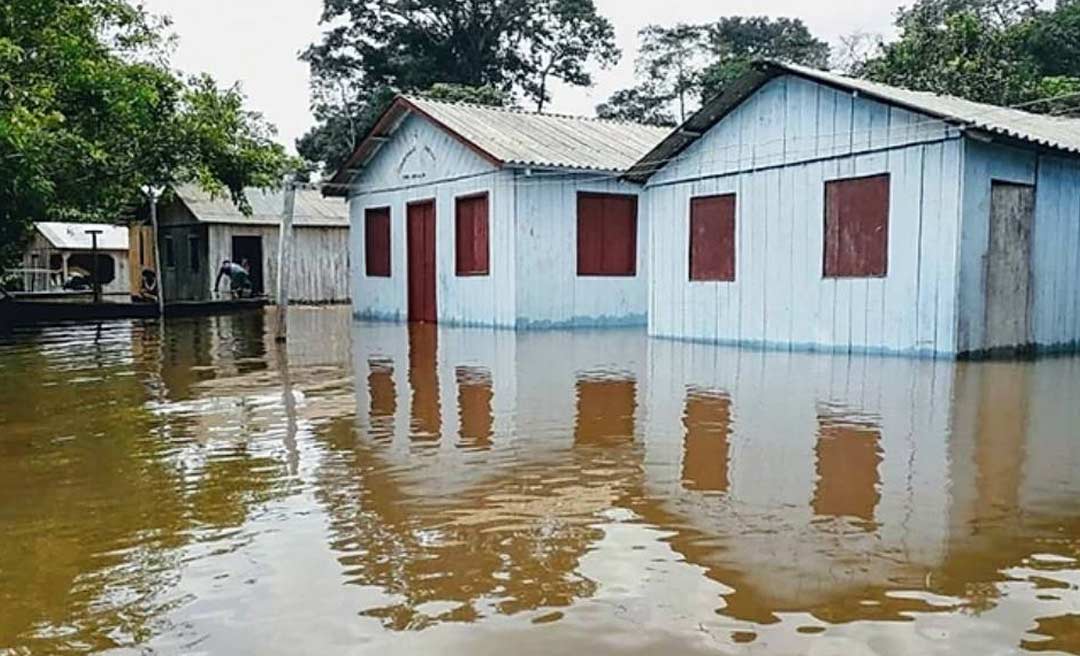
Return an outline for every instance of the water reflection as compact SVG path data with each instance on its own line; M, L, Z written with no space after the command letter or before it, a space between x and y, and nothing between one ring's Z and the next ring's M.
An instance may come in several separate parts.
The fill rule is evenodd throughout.
M119 648L180 652L502 653L510 643L516 653L716 653L750 646L764 653L1080 652L1080 441L1080 362L1068 358L1021 364L980 364L756 352L650 340L633 331L527 333L353 323L343 311L299 310L291 318L289 348L274 346L263 314L155 324L118 323L91 328L63 326L17 335L0 346L0 535L0 653L83 653Z

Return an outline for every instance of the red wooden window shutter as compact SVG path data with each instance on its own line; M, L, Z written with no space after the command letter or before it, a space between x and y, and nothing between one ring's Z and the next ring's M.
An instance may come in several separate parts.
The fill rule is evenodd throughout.
M734 281L736 276L735 269L736 256L735 227L736 198L734 194L692 198L690 208L690 254L690 281Z
M637 196L631 195L580 193L578 197L577 230L577 275L582 276L636 276L637 244Z
M824 276L832 278L882 277L887 274L890 183L889 174L830 181L825 184L825 217Z
M365 210L365 263L366 275L370 277L391 277L390 220L390 208L369 208Z
M489 212L489 197L487 193L457 198L455 210L456 234L456 275L461 276L487 275L489 271L489 236L488 232Z

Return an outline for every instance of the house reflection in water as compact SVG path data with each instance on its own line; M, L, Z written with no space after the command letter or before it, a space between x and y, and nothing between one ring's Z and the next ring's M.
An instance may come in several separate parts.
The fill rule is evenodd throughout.
M1041 372L1057 400L1076 365L1066 361L1027 365L962 364L942 361L742 351L645 339L634 332L521 334L441 328L420 339L413 330L359 325L358 381L409 367L409 393L379 407L393 408L429 434L458 435L458 441L426 456L405 449L362 446L394 473L366 494L393 494L412 536L426 535L401 562L423 562L426 576L395 582L394 590L419 605L437 599L468 604L468 616L567 606L602 589L606 582L575 575L612 516L667 532L664 540L686 563L700 567L719 585L718 612L734 620L771 624L789 612L808 612L823 620L902 619L904 612L935 609L910 591L955 595L954 609L970 601L963 586L978 580L986 589L1031 554L1017 526L1025 487L1033 504L1045 499L1044 478L1025 471L1033 430L1043 433L1028 405L1032 371ZM387 416L368 411L391 385L361 385L358 421L362 435L381 435ZM1048 400L1041 418L1054 431L1067 426L1066 408ZM1077 473L1051 456L1043 464L1061 470L1055 484L1076 492ZM438 398L457 399L457 412L438 414ZM341 525L352 541L369 532ZM1045 450L1073 452L1060 438ZM642 587L668 585L644 576ZM1048 508L1059 509L1067 497L1058 495ZM1069 502L1069 512L1080 517L1080 506ZM490 556L502 565L478 566ZM452 594L440 585L459 581Z

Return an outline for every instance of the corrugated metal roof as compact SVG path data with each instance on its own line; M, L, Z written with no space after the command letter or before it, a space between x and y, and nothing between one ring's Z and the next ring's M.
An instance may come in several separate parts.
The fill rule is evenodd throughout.
M229 223L263 225L280 225L284 205L283 190L247 189L246 194L252 208L252 214L246 217L234 204L228 196L213 196L196 185L182 185L174 191L199 221L210 223ZM297 191L294 213L294 225L337 227L347 227L349 222L347 204L340 199L324 197L319 191L302 189Z
M670 129L628 122L533 112L471 104L440 101L414 96L399 96L356 149L348 161L330 182L335 185L345 185L356 170L368 162L409 113L419 114L447 131L494 164L530 167L612 172L625 171L670 134Z
M90 230L100 230L101 234L97 236L98 250L126 251L129 247L129 231L127 227L96 223L39 222L34 224L41 235L52 244L55 248L65 250L92 250L92 237L85 231Z
M708 102L663 142L630 168L625 177L640 181L645 180L693 142L772 78L787 74L795 75L836 88L859 93L864 96L943 120L961 127L978 130L1070 153L1080 153L1080 120L1042 115L926 92L914 91L792 64L770 61L757 63L754 69Z

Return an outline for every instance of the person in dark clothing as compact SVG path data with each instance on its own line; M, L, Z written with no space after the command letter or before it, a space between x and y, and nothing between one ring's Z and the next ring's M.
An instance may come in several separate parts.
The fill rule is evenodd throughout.
M229 277L231 291L235 297L240 298L251 295L252 289L252 285L249 273L241 266L226 259L222 264L215 281L214 290L217 294L222 277Z

